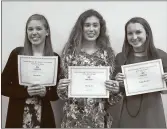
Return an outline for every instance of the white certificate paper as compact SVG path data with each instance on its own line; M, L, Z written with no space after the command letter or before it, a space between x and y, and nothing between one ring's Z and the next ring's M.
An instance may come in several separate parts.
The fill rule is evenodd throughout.
M157 59L157 60L148 61L139 63L132 64L120 66L122 67L122 72L125 76L124 84L125 86L126 96L129 96L141 94L153 92L166 90L166 84L164 80L162 78L163 70L162 63L161 59Z
M43 86L52 86L56 85L57 79L57 73L58 61L58 57L56 56L39 56L41 57L30 56L18 55L18 66L19 84L22 85L27 86L31 84L39 84Z
M71 83L69 87L68 88L68 97L83 98L109 98L109 93L106 89L105 85L105 81L109 79L109 67L102 67L94 66L96 67L88 66L90 67L84 66L69 66L68 69L69 79L71 79Z

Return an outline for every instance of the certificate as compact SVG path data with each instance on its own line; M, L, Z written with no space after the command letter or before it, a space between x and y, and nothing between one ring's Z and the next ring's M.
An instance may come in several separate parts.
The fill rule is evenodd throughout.
M69 79L71 79L71 83L68 88L68 97L83 98L109 98L109 93L106 89L105 85L105 81L109 79L109 67L97 67L88 66L90 67L84 66L70 66L69 65L68 70Z
M166 90L166 84L164 80L162 78L163 70L161 58L156 60L149 61L138 63L126 65L121 66L122 70L122 72L125 76L124 84L125 86L126 96L129 96L141 94L153 92Z
M31 84L39 84L43 86L52 86L56 85L57 79L57 73L58 61L58 57L56 56L38 56L40 57L30 56L18 55L18 68L19 84L22 85L27 86Z

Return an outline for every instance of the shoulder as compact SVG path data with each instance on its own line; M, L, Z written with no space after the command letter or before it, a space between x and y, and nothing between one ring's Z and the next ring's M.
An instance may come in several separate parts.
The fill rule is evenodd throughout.
M55 51L54 54L54 56L56 56L60 57L59 54L58 55Z
M157 52L159 56L162 61L163 67L165 72L167 72L167 53L160 49L157 49Z
M17 62L17 57L21 52L23 49L23 47L17 47L13 49L10 54L8 58L8 60L11 64L12 65L16 64L14 63Z
M16 54L16 55L20 54L23 50L25 48L21 47L16 47L16 48L12 50L11 54Z
M116 59L123 59L124 57L122 52L121 52L116 55Z
M115 60L117 65L121 65L124 64L125 60L125 58L122 52L121 52L116 55L116 59Z
M157 48L157 52L161 59L162 58L166 58L167 60L167 53L162 50Z
M23 51L23 47L17 47L15 48L14 48L10 54L10 57L17 57L17 55L18 55Z

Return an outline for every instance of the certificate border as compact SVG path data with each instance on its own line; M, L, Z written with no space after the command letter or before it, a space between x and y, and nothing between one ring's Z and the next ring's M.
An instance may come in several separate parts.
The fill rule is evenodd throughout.
M22 81L22 76L20 71L19 73L20 70L21 71L21 61L24 57L24 59L27 58L42 59L49 59L47 60L53 59L54 61L54 66L55 64L54 71L55 71L54 74L53 78L52 83L48 83L40 84L42 86L52 86L56 85L57 81L57 77L58 67L58 56L52 56L42 57L28 56L22 55L18 55L18 70L18 74L20 79L19 80L19 84L22 85L27 85L32 84L27 82ZM56 64L57 62L57 66Z
M106 75L107 73L106 78L107 76L106 80L110 78L109 77L110 72L109 71L110 67L108 66L69 66L68 69L68 73L70 80L72 77L72 70L75 69L100 69L98 68L103 69L107 70L106 71ZM71 84L68 88L69 93L68 91L68 97L70 98L74 97L79 98L109 98L109 91L106 90L106 94L104 95L98 95L100 94L94 95L85 95L87 94L83 95L78 95L80 94L76 95L78 94L72 94L72 87Z
M154 88L146 90L135 92L131 92L127 89L130 89L128 88L127 79L125 79L124 82L126 94L126 96L129 96L141 94L155 92L165 90L167 89L165 81L163 81L163 82L162 85L163 83L162 87L158 88ZM161 74L165 73L163 71L162 60L161 59L157 59L155 60L147 61L138 63L125 65L121 66L122 70L122 72L126 77L126 74L125 69L130 67L133 66L131 67L139 65L144 65L150 63L148 64L152 63L156 63L160 66L159 69Z

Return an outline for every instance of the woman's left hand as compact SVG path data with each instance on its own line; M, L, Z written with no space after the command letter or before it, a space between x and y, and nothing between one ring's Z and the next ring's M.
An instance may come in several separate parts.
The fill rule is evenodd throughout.
M167 73L164 73L162 76L162 77L167 83Z
M120 91L119 82L114 80L107 80L106 82L105 80L105 85L107 90L112 92L113 93L118 93Z

